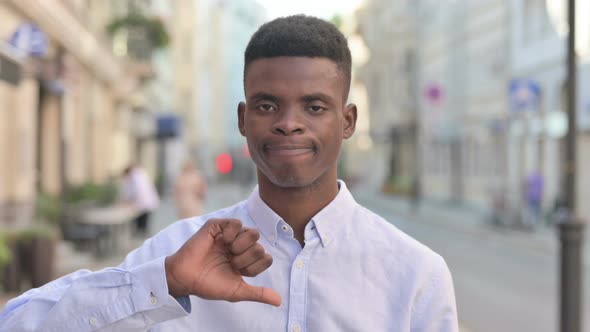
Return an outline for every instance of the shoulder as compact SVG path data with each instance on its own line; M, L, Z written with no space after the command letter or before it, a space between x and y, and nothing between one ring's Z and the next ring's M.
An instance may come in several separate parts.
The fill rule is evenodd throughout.
M413 294L414 300L411 310L420 317L431 317L436 314L429 312L435 308L443 308L445 319L452 325L456 313L453 283L451 273L444 258L433 250L407 234L385 219L364 207L359 205L358 210L364 220L357 222L360 228L364 228L362 242L370 242L370 249L372 255L379 255L381 262L389 277L402 283L408 294Z
M357 204L355 220L353 224L353 232L361 236L360 242L372 244L367 247L372 251L379 252L384 259L384 263L390 268L403 269L406 273L410 272L411 275L421 275L430 274L433 268L437 269L446 268L446 264L443 258L433 250L398 228L392 222L385 219L379 215L359 204Z

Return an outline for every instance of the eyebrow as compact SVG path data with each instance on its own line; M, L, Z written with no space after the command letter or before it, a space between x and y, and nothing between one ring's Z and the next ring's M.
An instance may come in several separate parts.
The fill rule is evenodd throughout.
M325 94L321 93L315 93L307 95L306 95L301 98L302 100L306 102L310 102L314 101L319 100L326 103L330 103L334 100L331 97Z
M267 100L277 103L280 99L280 98L270 94L262 92L258 92L250 97L249 99L250 101Z
M332 103L334 99L325 94L321 93L313 93L301 97L301 101L308 102L316 101L318 100L327 103ZM271 94L263 92L258 92L250 97L249 100L253 102L253 101L266 100L277 103L281 100L280 98Z

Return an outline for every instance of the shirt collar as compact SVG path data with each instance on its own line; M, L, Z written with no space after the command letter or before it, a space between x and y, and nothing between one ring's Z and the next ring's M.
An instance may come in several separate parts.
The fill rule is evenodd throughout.
M325 207L314 216L311 220L314 222L323 246L325 247L333 243L337 236L339 231L343 229L353 218L353 213L356 206L356 202L349 190L348 190L344 181L338 179L339 191L336 197Z
M330 203L314 216L311 220L315 226L323 246L325 247L331 244L335 239L338 230L343 228L352 218L356 202L342 180L338 180L339 190L338 194ZM256 224L263 236L267 238L271 244L275 245L277 238L277 226L283 219L277 214L260 198L258 186L256 186L247 201L247 210L250 217Z
M247 201L247 210L250 217L255 223L263 236L272 244L275 245L277 238L276 232L278 223L283 219L277 214L261 199L258 186L256 186Z

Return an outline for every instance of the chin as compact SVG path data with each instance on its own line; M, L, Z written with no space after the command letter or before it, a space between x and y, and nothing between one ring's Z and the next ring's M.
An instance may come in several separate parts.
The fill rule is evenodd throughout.
M275 186L281 188L300 188L307 187L313 184L317 179L305 174L303 174L296 172L286 172L274 173L270 172L259 174L265 177L267 181L271 183Z
M300 177L292 175L285 175L281 176L275 176L269 179L273 184L279 187L284 188L299 188L304 187L312 183L312 181L307 181L304 179Z

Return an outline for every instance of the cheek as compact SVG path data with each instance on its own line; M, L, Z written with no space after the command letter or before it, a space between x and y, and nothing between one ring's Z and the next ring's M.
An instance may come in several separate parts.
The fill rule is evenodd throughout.
M244 127L248 136L254 138L264 132L265 132L266 128L268 125L266 120L262 118L258 117L250 116L252 117L246 117L244 124Z

